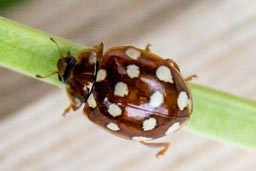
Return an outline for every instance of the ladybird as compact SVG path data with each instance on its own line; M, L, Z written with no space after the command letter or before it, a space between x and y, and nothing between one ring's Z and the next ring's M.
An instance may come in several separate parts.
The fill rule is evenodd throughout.
M64 57L57 43L51 37L51 40L57 45L60 54L60 58L57 63L57 70L50 75L57 73L60 81L66 84L66 92L72 104L65 110L65 114L71 109L76 110L84 104L83 113L89 120L115 135L127 139L139 142L150 147L162 147L163 149L158 152L157 156L163 155L169 147L169 142L158 143L150 141L167 135L174 132L182 127L189 118L192 111L192 97L186 81L190 80L193 76L184 79L181 74L178 65L171 59L164 59L150 51L149 45L144 49L140 49L133 46L126 46L114 47L103 53L103 43L96 47L79 53L77 57L72 56L70 52Z

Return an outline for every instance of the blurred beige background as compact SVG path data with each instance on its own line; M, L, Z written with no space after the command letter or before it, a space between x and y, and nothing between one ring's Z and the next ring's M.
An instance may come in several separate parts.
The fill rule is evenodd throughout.
M179 64L184 75L198 74L198 78L195 82L251 99L256 100L256 77L256 1L252 0L160 0L156 1L142 0L110 0L43 0L29 0L19 4L3 14L9 18L30 26L71 40L88 46L92 46L103 40L107 48L116 45L135 45L142 48L148 43L152 43L152 51L162 56L171 57ZM60 115L68 103L64 91L52 86L4 69L0 67L0 123L0 170L9 171L26 171L31 170L44 171L48 170L55 171L83 170L94 171L119 171L144 170L153 171L158 170L165 171L201 171L205 170L218 171L230 170L234 171L251 170L256 170L256 150L246 149L233 145L215 141L183 130L163 139L172 142L171 147L165 156L159 160L154 157L156 150L145 147L139 144L118 138L105 132L98 128L83 117L80 111L71 114L64 118Z

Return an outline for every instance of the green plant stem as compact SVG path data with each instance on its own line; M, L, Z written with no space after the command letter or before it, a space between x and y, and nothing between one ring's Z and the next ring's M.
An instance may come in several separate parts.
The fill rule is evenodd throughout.
M228 141L249 147L256 147L256 102L231 95L194 84L190 84L194 103L194 110L189 122L185 128L216 139ZM46 75L57 69L56 68L56 64L59 56L56 46L48 39L52 37L56 40L65 54L69 50L75 55L85 47L60 38L55 36L50 35L16 23L5 18L0 18L0 65L33 77L37 74ZM41 80L57 85L61 85L56 76L54 76Z

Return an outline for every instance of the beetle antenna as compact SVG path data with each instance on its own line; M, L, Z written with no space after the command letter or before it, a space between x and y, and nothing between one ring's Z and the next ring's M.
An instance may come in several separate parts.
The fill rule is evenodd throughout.
M46 78L51 76L55 74L58 74L58 71L55 71L49 74L44 76L38 75L35 76L38 78Z
M55 43L56 47L57 46L59 53L61 59L63 60L64 56L59 46L55 40L51 37L50 36L50 40L54 43Z

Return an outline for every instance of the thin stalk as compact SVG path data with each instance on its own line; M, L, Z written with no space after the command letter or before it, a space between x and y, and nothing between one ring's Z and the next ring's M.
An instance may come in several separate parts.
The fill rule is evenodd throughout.
M194 109L190 121L185 128L192 131L205 135L211 138L217 139L223 141L227 141L242 145L243 146L256 148L256 102L251 100L239 97L216 90L211 89L200 85L190 84L191 89L194 102Z

